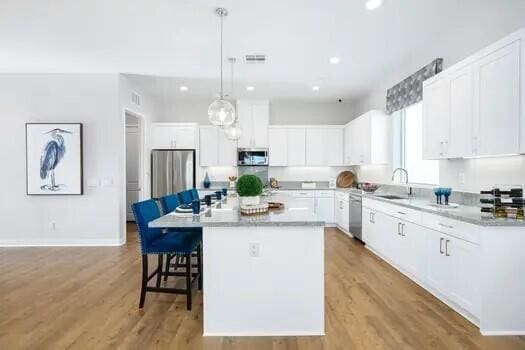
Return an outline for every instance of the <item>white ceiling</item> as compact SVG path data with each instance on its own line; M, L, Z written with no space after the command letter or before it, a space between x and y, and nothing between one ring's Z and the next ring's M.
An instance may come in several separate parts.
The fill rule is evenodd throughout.
M269 61L264 65L236 64L236 95L288 99L334 100L338 98L355 99L364 95L386 74L404 63L408 57L422 66L435 57L436 49L430 50L435 42L443 43L447 37L464 30L465 17L478 24L500 14L520 11L525 15L525 0L384 0L384 5L376 11L367 11L364 7L365 0L226 0L220 1L203 0L0 0L0 72L116 72L169 77L173 79L136 78L147 86L162 87L163 94L181 94L177 87L184 85L190 88L184 94L211 97L217 92L219 38L218 33L219 20L214 14L215 6L225 6L230 13L225 22L225 55L240 58L247 53L265 53ZM331 65L328 60L333 56L341 57L339 65ZM247 85L255 86L256 90L250 94L244 90ZM225 78L229 80L229 65L225 63ZM311 91L312 85L320 85L320 91ZM500 5L501 11L493 11Z

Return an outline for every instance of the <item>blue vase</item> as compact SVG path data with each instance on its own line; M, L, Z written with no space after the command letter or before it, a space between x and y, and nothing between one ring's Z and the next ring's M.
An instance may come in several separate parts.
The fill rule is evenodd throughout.
M206 189L210 187L211 183L207 172L206 171L205 177L203 183L204 188L206 188Z

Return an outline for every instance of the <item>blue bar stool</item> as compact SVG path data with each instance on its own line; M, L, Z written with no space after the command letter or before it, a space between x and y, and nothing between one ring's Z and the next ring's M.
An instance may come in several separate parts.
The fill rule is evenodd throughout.
M170 195L167 195L160 198L160 202L164 215L174 211L181 204L178 198L179 198L178 194L174 194ZM184 257L177 256L173 256L168 253L165 265L165 271L168 272L170 271L170 267L174 267L176 272L181 265L185 263ZM182 229L168 229L168 232L178 232L182 231L188 233L193 233L198 235L200 240L202 240L202 228L198 227L190 227ZM164 273L164 280L167 280L168 276L168 273ZM174 264L171 264L171 262L174 257L176 258ZM193 256L197 256L194 253ZM196 267L194 264L192 267Z
M148 223L160 217L160 212L155 200L147 200L132 204L133 210L138 229L141 253L142 255L142 275L141 290L139 304L139 308L144 307L146 292L156 292L178 294L182 294L186 295L187 301L187 309L191 310L192 302L191 287L193 282L198 278L198 288L202 290L202 257L201 248L202 244L201 237L197 234L189 232L180 231L172 232L157 228L149 228ZM165 275L186 277L186 288L169 288L160 286L163 266L163 258L166 253L172 256L180 256L185 258L185 272L174 272L164 271ZM148 275L148 255L158 255L158 265L156 270L152 274ZM192 272L191 258L192 252L196 252L197 256L197 273ZM148 282L155 277L156 276L156 287L148 286Z
M194 198L192 190L187 190L177 193L179 200L182 204L190 204L194 199Z

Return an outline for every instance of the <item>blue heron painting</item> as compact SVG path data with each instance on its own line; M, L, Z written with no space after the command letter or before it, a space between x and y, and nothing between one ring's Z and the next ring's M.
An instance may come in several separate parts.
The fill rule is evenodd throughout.
M49 183L45 184L41 186L41 190L57 191L64 187L61 185L57 185L55 175L55 170L60 164L60 163L66 154L66 143L65 145L63 134L71 134L71 132L60 128L56 128L45 133L50 135L50 138L47 142L41 154L40 161L40 178L43 180L49 179Z

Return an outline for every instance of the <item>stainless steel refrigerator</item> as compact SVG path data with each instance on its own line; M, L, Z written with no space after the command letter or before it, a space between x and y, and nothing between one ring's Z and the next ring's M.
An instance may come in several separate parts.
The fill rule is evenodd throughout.
M178 150L152 150L151 159L151 197L157 199L165 195L175 193L195 187L195 150Z

